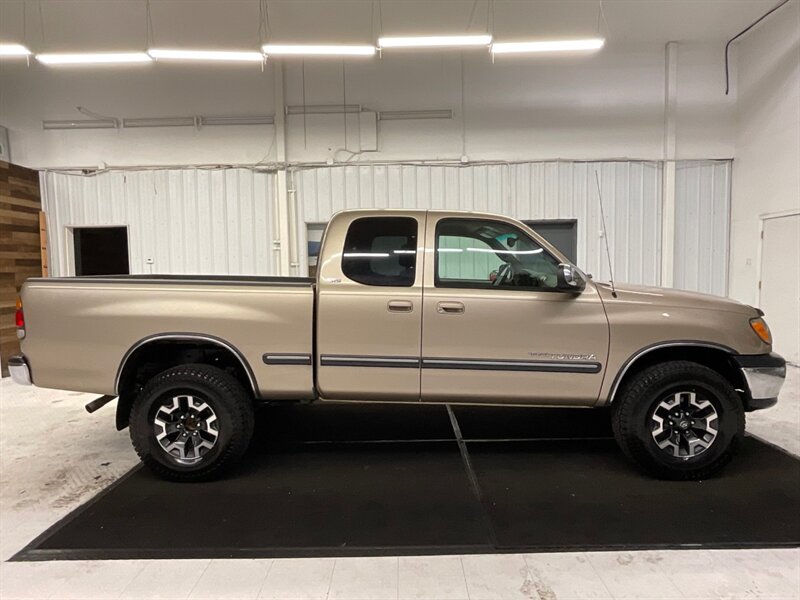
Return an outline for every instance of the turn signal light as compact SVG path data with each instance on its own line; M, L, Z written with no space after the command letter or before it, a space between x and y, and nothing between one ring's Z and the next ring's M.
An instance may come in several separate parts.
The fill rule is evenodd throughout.
M750 326L759 338L766 344L771 345L772 343L772 339L770 330L767 324L763 318L759 317L750 320Z

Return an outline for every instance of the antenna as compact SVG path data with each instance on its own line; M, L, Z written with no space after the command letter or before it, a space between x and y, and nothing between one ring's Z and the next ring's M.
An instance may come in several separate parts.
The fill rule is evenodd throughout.
M598 173L595 169L595 177L601 214L602 231L605 242L606 253L607 257L610 275L609 279L612 293L612 297L616 298L617 296L614 283L613 269L607 233L602 196Z

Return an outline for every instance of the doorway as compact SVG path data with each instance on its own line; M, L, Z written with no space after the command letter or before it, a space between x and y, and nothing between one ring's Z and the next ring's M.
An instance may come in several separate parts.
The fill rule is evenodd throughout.
M783 355L787 361L796 365L800 364L800 276L800 213L786 215L764 216L762 222L761 257L759 287L759 304L769 325L773 336L775 351Z
M81 228L75 227L73 233L75 272L75 276L88 276L129 274L128 237L127 227L89 227Z

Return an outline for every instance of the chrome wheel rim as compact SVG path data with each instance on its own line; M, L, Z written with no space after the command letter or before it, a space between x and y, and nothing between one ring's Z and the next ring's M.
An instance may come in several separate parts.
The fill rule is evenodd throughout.
M180 395L167 399L156 411L153 421L155 436L161 448L177 463L183 465L192 465L201 461L207 453L215 447L219 434L217 415L208 403L202 399L191 395Z
M654 408L651 418L651 435L657 447L663 452L672 457L687 460L703 453L712 445L717 437L719 416L715 407L711 401L700 396L695 391L679 391L664 398Z

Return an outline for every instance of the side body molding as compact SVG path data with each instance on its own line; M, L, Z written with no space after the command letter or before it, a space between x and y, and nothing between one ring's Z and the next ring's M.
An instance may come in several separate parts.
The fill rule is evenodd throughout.
M625 362L615 377L606 401L604 405L610 405L614 400L620 385L625 375L637 360L654 351L666 348L679 347L686 347L705 348L722 351L733 356L739 354L735 350L729 347L711 342L698 341L694 340L673 340L675 341L662 342L656 343L642 348L629 357Z
M214 344L231 352L241 364L247 376L252 391L255 397L258 397L258 389L255 377L250 366L244 356L237 348L221 338L205 334L176 332L172 333L156 334L144 338L135 343L126 353L121 362L116 375L114 388L117 395L119 395L121 378L128 361L138 349L152 342L159 341L196 341Z

